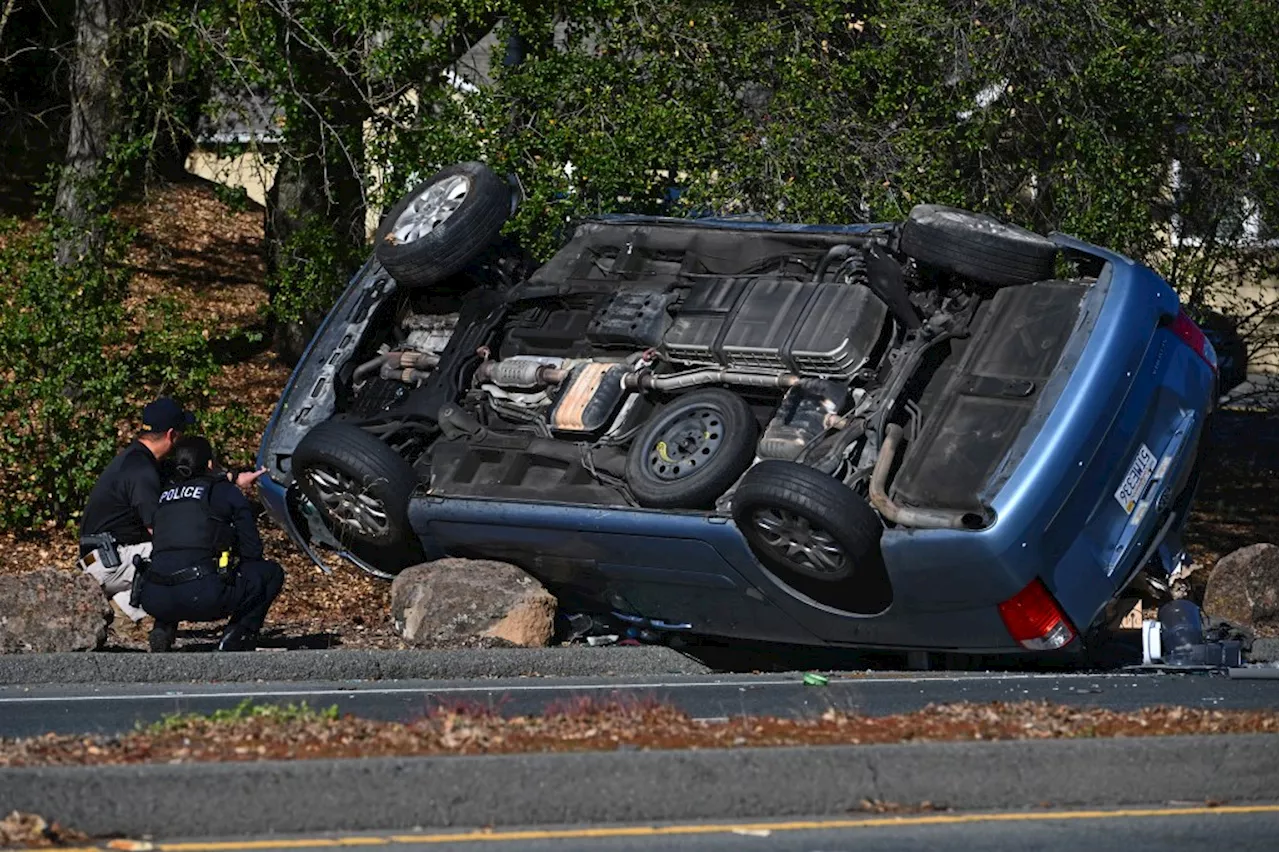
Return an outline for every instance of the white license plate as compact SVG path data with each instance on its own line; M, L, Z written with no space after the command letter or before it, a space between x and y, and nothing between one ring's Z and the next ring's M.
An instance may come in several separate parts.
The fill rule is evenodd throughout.
M1158 464L1156 457L1144 443L1139 448L1120 486L1114 495L1127 514L1132 513Z

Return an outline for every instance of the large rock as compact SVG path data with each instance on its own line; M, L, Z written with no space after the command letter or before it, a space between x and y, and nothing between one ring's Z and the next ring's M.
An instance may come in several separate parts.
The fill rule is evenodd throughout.
M21 574L0 575L0 653L34 653L97 650L105 642L111 611L109 603L97 581L83 572L44 568Z
M1274 544L1256 544L1236 551L1220 559L1210 574L1205 588L1203 609L1206 614L1248 627L1260 636L1277 636L1277 586L1280 567L1280 553Z
M405 639L418 644L449 645L474 637L495 637L518 645L538 647L547 645L553 633L557 600L532 577L513 565L496 561L447 558L405 569L394 580L391 592L391 609L394 628Z

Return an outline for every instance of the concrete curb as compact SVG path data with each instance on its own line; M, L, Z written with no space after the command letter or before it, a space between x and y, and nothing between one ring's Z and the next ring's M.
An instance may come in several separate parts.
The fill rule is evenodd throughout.
M94 835L119 834L165 838L363 830L816 816L847 816L868 799L912 805L927 801L957 809L1156 804L1171 801L1274 802L1277 779L1277 738L1269 735L944 743L873 746L556 754L205 764L0 769L0 801L4 808L32 811Z
M607 675L703 674L709 669L669 648L658 646L596 648L575 646L535 649L489 649L401 651L354 650L239 653L119 654L86 653L0 655L0 686L59 683L214 682L423 679L452 679L536 676L569 677Z

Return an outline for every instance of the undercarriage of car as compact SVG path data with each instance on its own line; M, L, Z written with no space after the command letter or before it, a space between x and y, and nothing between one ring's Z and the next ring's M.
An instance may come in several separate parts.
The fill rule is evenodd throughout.
M474 243L451 264L427 269L396 234L413 235L423 204L388 214L368 292L348 310L349 330L334 350L310 355L323 369L312 393L321 416L295 411L300 426L314 420L290 456L288 478L297 482L316 530L356 552L369 567L388 574L419 557L403 509L412 494L703 513L732 518L763 565L805 594L852 611L877 611L887 605L887 592L872 594L880 536L886 527L980 530L992 521L988 496L1076 321L1091 279L1053 280L1058 249L1044 238L978 215L923 205L903 224L840 230L786 226L752 228L686 220L617 217L586 221L550 262L535 268L496 235L506 197L478 198L488 176L464 173L470 180L470 219L456 213L451 240Z

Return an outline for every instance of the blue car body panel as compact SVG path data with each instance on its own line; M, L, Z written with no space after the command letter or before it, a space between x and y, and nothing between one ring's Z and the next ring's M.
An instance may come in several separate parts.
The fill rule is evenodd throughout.
M410 503L410 522L431 553L504 559L524 567L568 601L660 620L705 634L794 643L998 652L1023 650L1009 636L996 607L1039 577L1079 632L1087 630L1165 539L1176 540L1185 517L1197 443L1214 404L1215 376L1207 364L1163 326L1179 312L1176 294L1156 273L1120 255L1056 234L1058 246L1105 263L1083 306L1058 367L985 495L996 519L983 530L889 529L880 544L893 592L892 603L880 613L855 615L818 604L780 582L757 561L731 519L712 514L421 495ZM270 513L318 562L281 481L263 481L262 500ZM1113 496L1142 448L1159 461L1132 514ZM722 219L693 222L745 231L786 229L857 234L886 226L795 226ZM326 322L326 327L362 281L378 272L376 264L361 271ZM262 455L292 391L287 389L264 437ZM614 221L653 221L653 217L612 217Z

